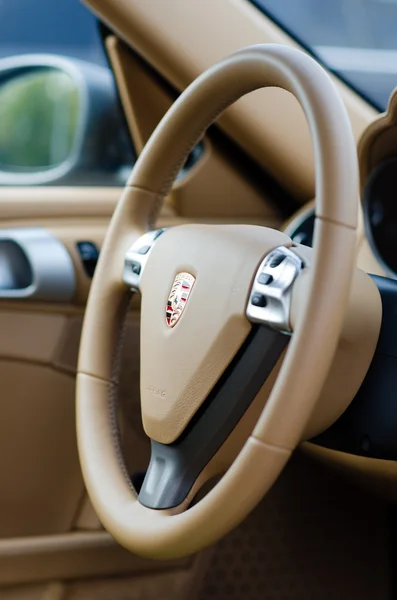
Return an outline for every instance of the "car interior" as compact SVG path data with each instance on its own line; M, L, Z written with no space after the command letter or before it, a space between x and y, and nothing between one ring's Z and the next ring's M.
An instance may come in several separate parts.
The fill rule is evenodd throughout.
M0 5L0 600L394 600L397 596L397 207L393 190L397 180L397 4L392 0L129 0L37 0L20 0Z

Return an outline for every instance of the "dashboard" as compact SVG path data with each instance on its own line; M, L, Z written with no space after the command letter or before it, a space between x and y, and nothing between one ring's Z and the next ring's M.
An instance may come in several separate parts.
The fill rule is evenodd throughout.
M369 272L380 293L382 301L383 320L376 351L370 367L358 392L349 407L329 429L310 440L312 447L342 452L342 456L353 456L392 461L397 460L397 445L395 435L397 424L397 414L394 391L397 384L397 339L394 333L397 327L396 301L397 297L397 204L395 197L397 186L397 99L393 118L381 116L369 128L359 149L362 208L364 231L359 227L359 246L366 245L375 259L368 261L369 252L358 266ZM284 231L297 243L312 246L315 217L313 203L301 209L286 225Z
M397 461L397 442L395 434L397 426L397 411L394 392L397 384L397 339L394 333L397 328L397 313L395 308L397 299L397 205L394 201L394 191L397 180L397 155L380 162L363 182L363 218L366 237L372 251L387 277L370 274L379 291L382 302L382 325L374 357L365 377L355 397L345 412L326 431L309 440L313 447L342 452L342 456L354 456L391 461ZM283 229L294 242L312 247L315 220L314 205L310 204L301 209Z
M362 199L363 216L365 235L374 256L381 267L381 271L390 278L397 279L397 204L396 200L397 188L397 155L386 159L373 169L363 186ZM286 225L285 231L294 242L308 246L312 246L315 219L314 208L310 206L303 209Z

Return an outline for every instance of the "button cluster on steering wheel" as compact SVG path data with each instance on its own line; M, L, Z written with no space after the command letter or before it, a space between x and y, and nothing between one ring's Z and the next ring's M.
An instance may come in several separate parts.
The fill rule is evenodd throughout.
M143 235L130 247L125 256L123 276L124 282L134 291L138 291L143 270L151 250L155 242L166 229L161 229L149 231Z
M261 263L255 277L246 311L246 315L249 320L255 323L265 324L283 333L291 333L290 318L291 292L294 282L304 266L302 259L286 247L280 246L268 254Z

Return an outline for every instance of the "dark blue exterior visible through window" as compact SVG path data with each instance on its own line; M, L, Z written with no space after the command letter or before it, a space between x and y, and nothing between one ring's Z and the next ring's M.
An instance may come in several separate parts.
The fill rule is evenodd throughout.
M77 58L105 66L106 58L103 50L96 20L93 14L78 0L0 0L0 58L14 55L30 53L52 53Z
M332 71L339 75L349 84L378 108L384 110L391 92L397 84L397 0L252 0L253 3L301 43L317 58Z

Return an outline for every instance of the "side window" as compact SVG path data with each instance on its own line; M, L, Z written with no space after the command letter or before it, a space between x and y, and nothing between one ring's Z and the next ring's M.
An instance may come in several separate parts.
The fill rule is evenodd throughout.
M134 158L131 142L118 102L112 74L107 63L98 26L94 16L77 0L15 0L0 4L0 185L123 185L128 177Z
M266 13L310 50L316 58L343 79L383 112L386 108L390 94L396 85L396 76L397 38L396 34L397 4L396 0L334 0L330 1L318 0L251 0L258 8Z

